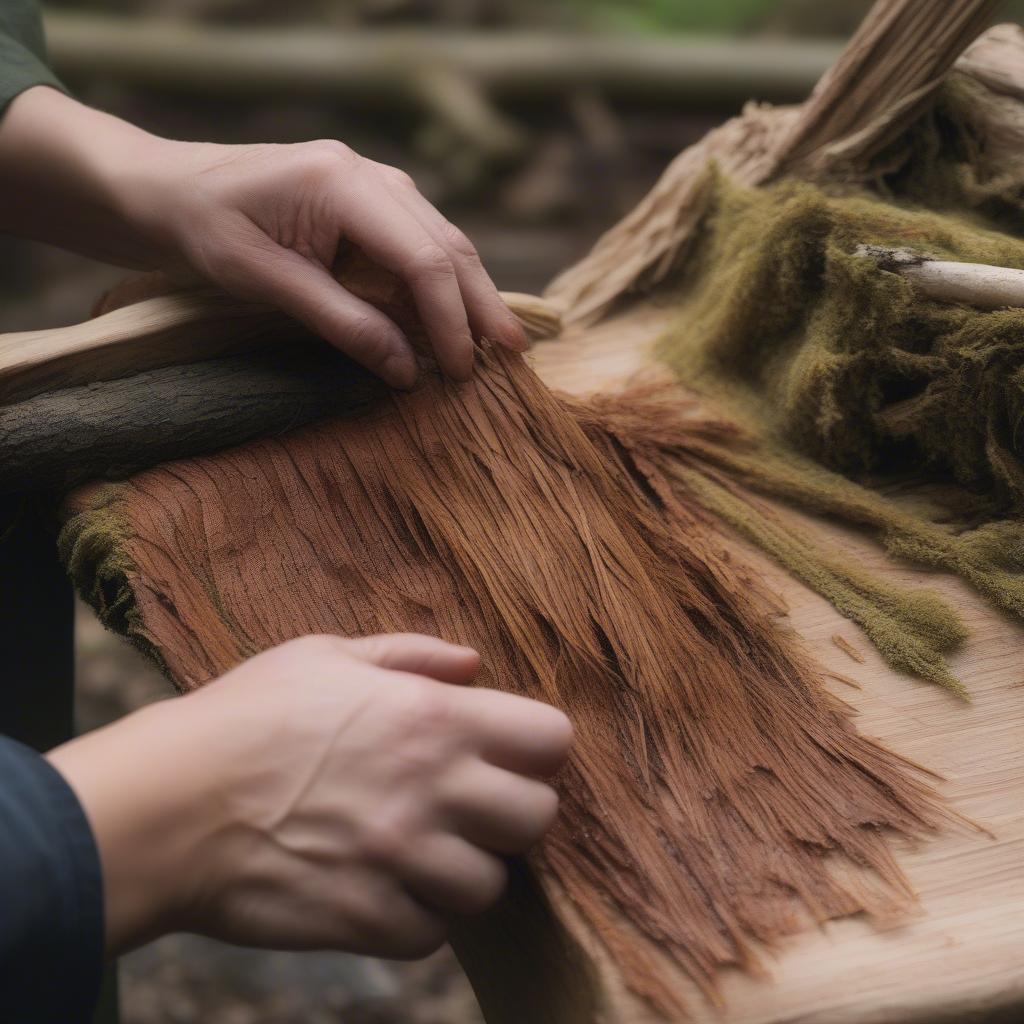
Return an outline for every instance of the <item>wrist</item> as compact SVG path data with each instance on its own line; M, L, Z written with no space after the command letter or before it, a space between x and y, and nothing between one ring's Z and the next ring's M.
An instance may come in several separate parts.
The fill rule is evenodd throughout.
M189 928L217 859L217 847L226 829L214 784L217 774L207 763L206 752L216 749L211 738L196 733L184 699L164 702L141 710L104 729L83 736L50 752L47 756L75 792L92 829L103 872L107 955L115 956L163 934Z
M68 248L117 264L148 269L158 262L147 224L136 214L142 205L133 197L144 168L167 166L166 149L174 145L120 119L91 108L48 86L38 86L25 91L12 102L0 124L0 229Z

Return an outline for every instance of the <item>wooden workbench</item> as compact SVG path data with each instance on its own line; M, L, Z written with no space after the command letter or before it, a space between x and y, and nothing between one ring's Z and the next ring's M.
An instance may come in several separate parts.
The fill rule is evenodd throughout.
M858 730L943 776L937 786L956 810L992 832L994 839L968 829L952 830L915 848L895 842L898 859L919 896L919 913L882 928L857 918L839 920L792 937L765 955L772 976L758 980L735 970L721 977L726 1009L720 1013L695 994L690 1001L694 1022L712 1024L931 1024L1024 1021L1024 625L996 611L958 579L893 563L870 538L808 518L808 529L823 531L861 567L896 582L935 589L962 613L972 637L951 664L974 698L969 706L936 686L893 672L857 628L828 603L749 546L750 557L789 606L789 620L823 667L855 680L863 689L829 681L829 688L856 709ZM668 315L647 303L641 311L619 315L594 328L569 330L560 340L538 344L531 359L548 385L580 394L622 386L639 368L652 365L651 344ZM616 993L617 1024L654 1024L655 1018L623 992ZM832 641L838 633L865 658L861 665Z

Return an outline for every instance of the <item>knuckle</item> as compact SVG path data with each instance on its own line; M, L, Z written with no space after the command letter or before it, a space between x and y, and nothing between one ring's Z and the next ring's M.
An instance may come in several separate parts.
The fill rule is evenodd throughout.
M322 139L302 144L301 153L307 173L317 176L334 174L341 170L356 166L362 159L356 152L340 140Z
M397 715L397 724L405 733L414 735L436 733L451 725L453 720L453 708L446 692L440 684L424 679L411 680L398 702Z
M361 836L360 848L364 858L368 863L387 868L393 868L399 863L409 846L413 834L406 816L392 812L380 814L366 825Z
M449 247L465 259L479 262L479 255L476 248L463 231L449 221L445 221L442 227L442 232Z
M315 660L332 660L346 653L347 643L344 638L327 634L310 634L287 642L283 647L289 648L291 652Z
M354 161L359 159L358 154L349 146L340 140L324 138L316 140L306 144L310 151L325 158L346 161Z
M406 172L400 168L389 165L381 165L384 172L391 180L403 188L416 189L416 185L414 179Z
M308 635L286 641L255 656L254 661L259 661L273 671L294 672L301 665L305 671L312 664L322 664L329 661L336 661L339 656L345 654L345 641L340 637L325 635Z
M411 253L407 261L406 268L409 277L416 278L446 277L454 274L454 269L448 255L441 246L434 244L422 245Z

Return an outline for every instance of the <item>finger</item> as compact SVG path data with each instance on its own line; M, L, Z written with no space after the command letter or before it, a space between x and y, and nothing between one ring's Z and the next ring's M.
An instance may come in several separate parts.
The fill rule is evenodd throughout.
M441 798L442 806L456 832L472 844L502 855L512 855L524 853L544 836L555 820L558 809L558 797L553 788L539 781L495 767L482 761L467 759L445 781Z
M436 637L411 634L384 634L345 640L345 650L359 659L383 668L425 676L446 683L465 685L471 683L479 667L480 655L471 648L449 643Z
M447 930L445 922L437 908L431 907L398 884L388 879L376 884L367 885L362 892L362 902L344 908L344 916L355 926L356 942L347 943L349 948L364 955L383 957L391 959L418 959L430 955L445 941Z
M384 313L345 290L324 267L308 260L296 252L280 246L253 228L253 236L244 240L238 251L216 268L215 279L231 293L268 302L302 322L311 330L394 387L409 388L415 383L418 373L415 355L400 329Z
M344 227L345 238L357 245L373 261L400 277L411 290L420 317L441 370L455 380L468 380L473 372L474 347L465 305L454 266L448 254L375 177L365 177L363 186L339 190L336 199L336 222Z
M508 307L483 265L475 248L463 232L445 218L416 188L411 178L395 168L378 164L392 194L420 223L437 243L447 251L453 263L472 331L476 337L489 339L516 351L525 351L530 345L521 323Z
M459 693L454 706L458 714L463 716L477 737L481 756L496 767L534 777L547 777L557 772L565 762L572 742L572 726L565 714L549 705L523 697L485 688L472 688Z
M492 906L500 898L507 882L507 869L499 859L454 834L436 833L420 841L400 869L400 874L410 892L429 908L454 914L467 915L480 913Z

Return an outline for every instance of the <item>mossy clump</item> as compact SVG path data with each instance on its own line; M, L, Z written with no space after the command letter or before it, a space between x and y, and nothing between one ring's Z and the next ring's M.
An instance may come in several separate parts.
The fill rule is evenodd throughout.
M895 556L957 573L1006 610L1024 617L1024 307L989 311L922 298L908 280L855 253L863 245L913 249L936 258L1024 269L1024 241L990 220L995 194L978 197L978 185L949 163L904 175L902 197L788 181L750 190L716 179L714 203L686 265L678 315L659 343L659 354L685 381L726 407L754 440L745 447L707 446L703 469L757 491L879 531L887 550ZM892 665L958 689L943 657L964 635L953 613L934 597L915 605L913 595L887 595L879 584L855 583L826 555L795 545L781 523L767 520L756 506L695 477L691 469L682 484L862 626ZM939 523L906 502L885 496L891 484L935 481L958 488L954 522ZM966 208L924 209L905 198L926 194L929 179L943 205L961 201ZM1013 208L1004 196L998 209Z
M1024 242L991 230L972 217L908 209L862 194L831 195L807 183L785 182L767 189L739 190L722 181L689 274L680 314L661 344L660 355L684 377L729 398L766 435L834 470L850 474L915 471L947 476L982 495L992 505L1015 511L1024 509L1024 475L1019 470L1021 418L1024 413L1024 309L985 311L921 299L907 279L853 253L861 244L914 248L940 258L1024 269Z

